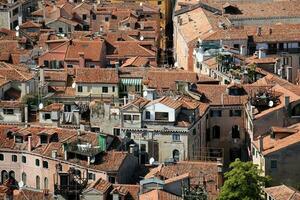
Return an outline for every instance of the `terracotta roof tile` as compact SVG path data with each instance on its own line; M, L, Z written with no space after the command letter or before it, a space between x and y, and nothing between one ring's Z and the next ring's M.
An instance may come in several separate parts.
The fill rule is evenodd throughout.
M112 185L111 183L101 178L99 179L94 183L91 186L91 188L93 188L103 193L105 193Z
M156 200L181 200L182 198L173 194L170 193L163 190L153 189L155 190L152 190L148 192L141 194L139 199L142 200L149 200L147 199Z
M300 192L296 190L285 185L278 185L280 186L268 187L270 188L266 188L263 190L275 200L299 200L300 194Z
M68 75L67 72L63 71L64 72L47 71L44 72L45 80L48 81L59 81L66 82L67 80Z
M140 185L136 185L122 184L113 184L113 188L114 188L111 193L117 192L117 193L122 195L125 196L125 199L129 199L138 200L139 198Z
M117 84L119 81L118 75L116 70L114 69L100 69L82 68L78 68L77 70L76 68L75 82L78 83L102 83Z
M43 108L41 111L46 112L57 111L61 111L63 109L64 105L61 103L53 103Z

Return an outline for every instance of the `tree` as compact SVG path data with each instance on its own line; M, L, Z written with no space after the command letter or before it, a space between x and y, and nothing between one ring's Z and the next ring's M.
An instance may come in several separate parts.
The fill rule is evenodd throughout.
M260 175L261 171L258 167L251 162L242 162L238 159L237 159L232 163L230 165L231 170L225 173L225 181L220 193L219 200L259 200L263 199L263 187L269 183L270 179L269 177L265 177Z

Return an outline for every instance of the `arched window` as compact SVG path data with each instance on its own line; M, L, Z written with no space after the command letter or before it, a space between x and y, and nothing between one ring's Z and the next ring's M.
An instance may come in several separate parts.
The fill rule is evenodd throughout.
M220 126L219 126L216 125L212 127L212 137L215 139L219 139L220 137Z
M44 189L48 189L48 178L46 176L44 179Z
M239 126L238 125L234 125L232 128L232 137L233 139L238 138L240 138L240 133Z
M8 172L4 170L1 172L1 182L4 183L8 178Z
M180 155L179 150L175 149L174 151L173 149L173 158L175 161L179 161Z
M9 174L9 178L13 178L14 180L15 176L15 172L14 171L10 171Z
M36 189L40 189L40 177L38 176L36 176Z
M296 105L294 108L293 106L292 112L292 116L300 116L300 104Z
M22 181L24 184L25 186L27 183L27 176L25 172L23 172L22 175Z

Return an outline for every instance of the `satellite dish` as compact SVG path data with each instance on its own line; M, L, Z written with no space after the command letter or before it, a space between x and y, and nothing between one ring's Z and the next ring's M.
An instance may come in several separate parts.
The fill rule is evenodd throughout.
M24 183L25 182L22 181L18 182L19 189L20 188L24 187Z
M140 2L140 6L143 6L143 2Z
M144 37L142 36L140 36L140 40L143 41L144 39Z
M40 102L39 107L40 110L44 108L44 106L42 102L41 104Z
M149 160L149 164L152 165L155 161L155 160L152 156Z
M92 157L91 158L90 163L95 163L95 156L94 156Z
M18 31L20 29L19 26L17 26L14 28Z
M269 101L268 104L269 107L273 107L274 106L274 102L273 101Z
M178 67L178 62L175 62L174 66L177 67Z
M75 88L76 87L76 83L74 81L72 84L72 88Z

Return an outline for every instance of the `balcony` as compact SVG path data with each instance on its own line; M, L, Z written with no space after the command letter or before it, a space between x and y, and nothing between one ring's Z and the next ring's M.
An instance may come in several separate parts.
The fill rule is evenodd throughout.
M100 146L91 146L93 145L89 143L81 140L78 140L73 142L64 144L66 146L64 146L66 151L69 152L77 154L92 157L90 156L94 156L102 152L102 148L101 150Z
M266 50L266 54L277 54L286 52L287 53L300 53L300 47L298 48L288 48L274 49L276 48L272 49L268 49Z

